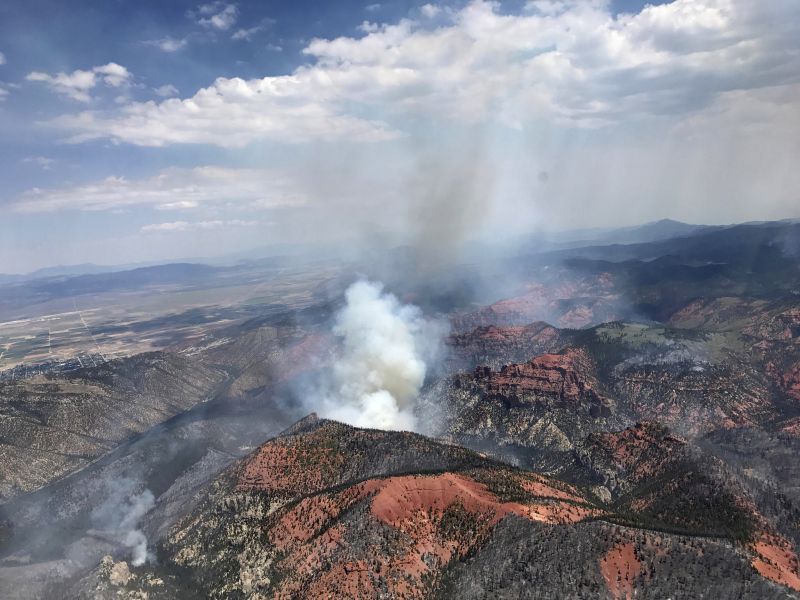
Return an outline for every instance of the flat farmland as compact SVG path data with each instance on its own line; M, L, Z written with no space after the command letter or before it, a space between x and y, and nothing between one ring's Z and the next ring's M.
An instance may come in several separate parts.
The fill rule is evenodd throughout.
M335 279L340 272L324 263L285 268L243 267L207 270L198 276L177 273L172 281L149 281L146 277L136 286L115 287L116 273L102 281L102 276L78 277L45 285L36 282L23 286L0 286L0 373L6 373L3 378L27 376L38 371L36 365L47 365L47 369L66 370L143 352L168 348L183 348L213 340L215 332L249 319L284 311L302 309L320 300L319 283ZM10 288L19 301L10 301L2 293ZM86 288L96 288L90 294Z

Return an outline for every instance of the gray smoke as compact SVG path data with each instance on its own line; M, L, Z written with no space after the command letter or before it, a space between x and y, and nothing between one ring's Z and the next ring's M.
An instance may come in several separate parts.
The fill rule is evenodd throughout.
M138 485L136 481L130 478L121 477L105 481L108 494L104 502L94 509L91 516L94 527L103 530L119 543L131 550L133 566L140 566L154 557L147 549L147 537L138 526L142 518L155 504L154 494L148 489L137 491Z
M460 149L445 148L440 144L429 140L416 147L418 158L409 179L407 198L409 209L407 224L418 277L434 276L438 270L454 263L460 258L464 243L479 236L487 218L493 192L494 168L487 153L487 140L479 130L461 139Z
M342 352L333 368L331 377L317 397L321 399L314 408L324 416L362 427L403 430L417 430L414 406L425 379L427 363L435 357L443 332L441 325L425 320L418 307L401 304L395 296L384 292L381 284L360 281L351 285L346 292L346 305L338 314L333 331L342 340Z

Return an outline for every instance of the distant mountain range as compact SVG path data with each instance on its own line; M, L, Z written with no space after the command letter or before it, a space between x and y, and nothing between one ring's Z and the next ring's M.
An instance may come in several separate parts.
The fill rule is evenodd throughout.
M604 228L568 231L557 235L565 242L593 244L600 243L637 243L648 242L692 235L699 232L725 227L723 226L693 225L670 219L664 219L640 225L617 228Z
M217 265L227 265L278 256L298 256L309 252L310 248L292 244L282 244L214 258L201 258L183 259L179 261L153 261L115 265L100 265L88 263L47 267L23 274L0 274L0 285L37 279L108 273L159 266L176 262L185 263L199 263ZM643 225L619 228L577 230L551 234L554 240L572 245L576 243L594 244L599 243L622 243L645 242L689 235L711 227L709 226L688 224L668 219L664 219Z

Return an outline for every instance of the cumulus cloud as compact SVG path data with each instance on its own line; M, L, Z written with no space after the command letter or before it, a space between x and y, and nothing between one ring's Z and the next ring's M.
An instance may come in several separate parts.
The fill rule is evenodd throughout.
M748 0L681 0L645 8L637 14L614 14L608 1L534 1L520 14L502 14L496 3L474 0L459 10L441 11L442 21L404 19L389 25L364 24L363 36L312 40L303 51L310 61L289 75L253 79L221 78L189 98L133 104L113 115L90 112L58 118L53 124L74 131L74 141L104 137L149 147L183 142L238 146L260 139L291 141L338 138L372 141L399 137L411 118L432 118L455 124L497 122L513 128L545 121L567 127L598 128L633 119L687 114L706 108L722 93L785 84L800 77L800 4L791 0L773 2L768 12ZM234 5L215 3L197 13L207 19ZM437 13L435 5L420 10L423 17Z
M338 315L333 331L342 340L342 352L335 363L329 388L322 391L319 398L314 398L312 407L322 415L363 427L403 430L417 430L414 406L425 379L428 360L439 341L442 329L426 321L417 307L402 304L392 294L384 293L381 284L361 281L351 285L346 292L346 305Z
M99 81L108 86L117 88L130 82L131 76L130 72L124 66L111 62L104 65L94 67L90 70L76 70L70 73L59 72L55 75L36 71L29 73L26 77L27 81L45 83L58 93L62 94L81 102L88 102L91 98L89 91L95 87Z
M142 227L140 232L149 233L181 232L203 230L210 230L234 227L250 227L258 225L258 221L235 220L217 220L192 222L182 221L167 222L154 224L149 224Z
M441 10L439 6L431 4L424 4L420 9L423 16L430 19L435 17L440 14Z
M101 76L105 84L114 87L119 87L128 82L131 76L126 68L118 64L112 62L102 66L94 67L93 72Z
M166 84L154 89L154 91L158 96L165 97L172 97L178 95L178 89L174 85L170 84Z
M90 98L88 91L96 85L96 77L93 71L76 70L69 74L61 72L54 76L41 72L32 72L27 75L26 80L29 81L46 83L59 93L66 95L75 100L83 102L88 102Z
M149 205L164 209L187 208L203 205L226 206L243 209L253 206L259 209L302 204L305 200L298 195L292 182L283 174L277 171L260 169L240 169L210 166L202 166L188 169L173 168L164 169L152 177L141 179L131 179L114 176L90 183L57 189L34 188L22 194L12 205L12 209L18 212L47 212L63 210L79 210L90 211L118 209L138 205Z
M235 4L231 4L220 1L216 1L200 5L196 10L189 12L190 17L195 19L197 23L205 27L224 31L229 29L235 24L238 17L238 8Z
M343 114L333 107L333 98L337 93L335 88L307 76L282 76L248 81L238 78L220 78L213 85L198 92L190 98L131 104L123 109L122 114L108 116L89 111L74 115L66 115L51 121L52 125L75 132L70 141L77 142L106 137L143 146L162 146L181 143L201 143L232 147L239 147L261 139L278 139L290 142L300 142L318 139L368 141L395 139L399 135L383 123ZM324 100L325 94L331 98L330 107Z

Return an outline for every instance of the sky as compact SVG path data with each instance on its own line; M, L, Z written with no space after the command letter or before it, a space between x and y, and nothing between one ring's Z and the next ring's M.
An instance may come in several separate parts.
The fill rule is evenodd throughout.
M489 241L553 230L630 225L665 218L712 224L800 217L800 1L680 0L650 4L633 0L545 0L498 2L250 2L4 0L0 14L0 272L21 273L48 266L80 263L117 264L229 255L285 244L411 244L439 254L472 240Z

